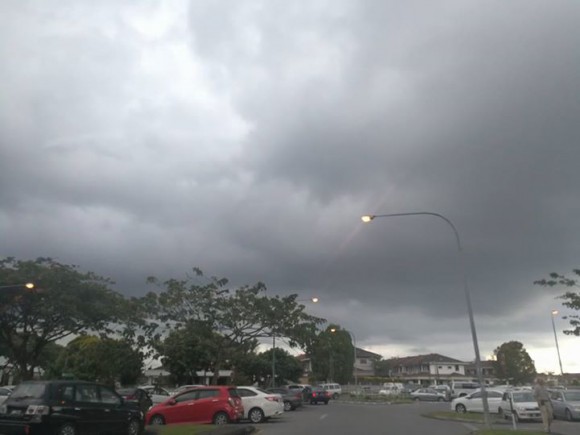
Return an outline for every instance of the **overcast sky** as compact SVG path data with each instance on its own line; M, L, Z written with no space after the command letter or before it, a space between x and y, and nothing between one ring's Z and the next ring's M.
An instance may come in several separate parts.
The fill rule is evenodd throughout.
M270 294L299 293L304 300L316 294L321 302L306 309L353 332L359 346L389 358L433 352L468 361L474 358L462 277L462 264L451 227L433 215L384 218L363 225L360 215L425 211L439 213L452 221L460 235L483 360L505 341L522 341L540 370L559 371L550 310L569 313L555 297L565 289L545 289L532 284L552 271L567 273L580 266L580 73L580 2L570 0L454 1L409 0L231 1L10 0L0 2L0 255L28 259L46 255L114 279L118 290L131 295L146 294L145 277L182 278L196 265L209 275L229 278L233 286L264 281ZM579 338L563 336L568 321L555 318L564 371L580 373Z

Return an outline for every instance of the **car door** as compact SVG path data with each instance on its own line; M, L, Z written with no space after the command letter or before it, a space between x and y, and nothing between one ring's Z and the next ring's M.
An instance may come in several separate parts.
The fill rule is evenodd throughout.
M99 386L100 398L100 405L103 410L104 419L103 424L106 428L107 433L118 434L125 434L127 429L129 418L129 413L128 409L122 406L123 400L118 394L111 389L104 386Z
M257 406L261 408L260 403L257 393L251 390L245 388L241 388L237 388L238 393L242 399L244 410L244 418L248 419L249 412L253 407Z
M168 403L164 411L166 423L198 422L197 415L194 411L195 402L198 396L198 390L189 390L173 398L175 403L171 405Z
M466 396L463 403L466 405L466 409L469 411L478 412L483 412L483 404L481 392L477 392L473 393L469 394L471 395Z
M203 422L211 422L215 413L223 409L223 402L220 398L221 394L219 389L203 389L199 390L197 399L194 403L193 411L195 414L196 421Z
M557 417L563 418L565 415L565 406L563 394L560 392L555 391L550 393L550 396L554 415Z
M98 385L94 384L87 384L81 383L76 385L75 391L74 410L78 417L77 422L79 433L96 434L100 434L106 430L106 420L104 408L101 405L99 396Z

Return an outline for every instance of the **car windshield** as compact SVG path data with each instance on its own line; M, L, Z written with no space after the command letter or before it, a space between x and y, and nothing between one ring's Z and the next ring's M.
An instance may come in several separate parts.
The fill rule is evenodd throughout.
M567 401L580 401L580 391L571 391L564 393L564 396Z
M514 393L513 396L513 401L516 402L535 402L535 400L532 393L530 392L526 392L524 393Z
M29 398L42 398L46 390L46 384L20 384L9 397L13 400L21 400Z

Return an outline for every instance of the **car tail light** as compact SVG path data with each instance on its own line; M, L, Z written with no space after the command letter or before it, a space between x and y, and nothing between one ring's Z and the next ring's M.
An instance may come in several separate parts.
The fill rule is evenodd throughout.
M237 406L236 405L234 399L231 397L228 398L228 403L233 407Z
M266 399L270 401L277 402L279 402L279 398L276 396L266 396Z

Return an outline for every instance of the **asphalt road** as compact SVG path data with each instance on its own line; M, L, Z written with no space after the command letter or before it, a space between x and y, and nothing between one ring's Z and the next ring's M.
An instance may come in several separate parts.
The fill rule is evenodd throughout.
M389 405L355 404L336 401L331 401L329 405L306 405L302 408L285 414L280 419L273 419L265 423L257 425L260 430L260 435L360 435L466 435L477 429L477 425L466 423L439 420L422 417L422 415L437 410L449 410L449 403L430 403L426 402L400 405ZM553 427L552 435L580 435L580 422L569 422L555 421ZM517 426L521 428L541 430L541 423L528 423ZM508 422L493 427L511 428Z

